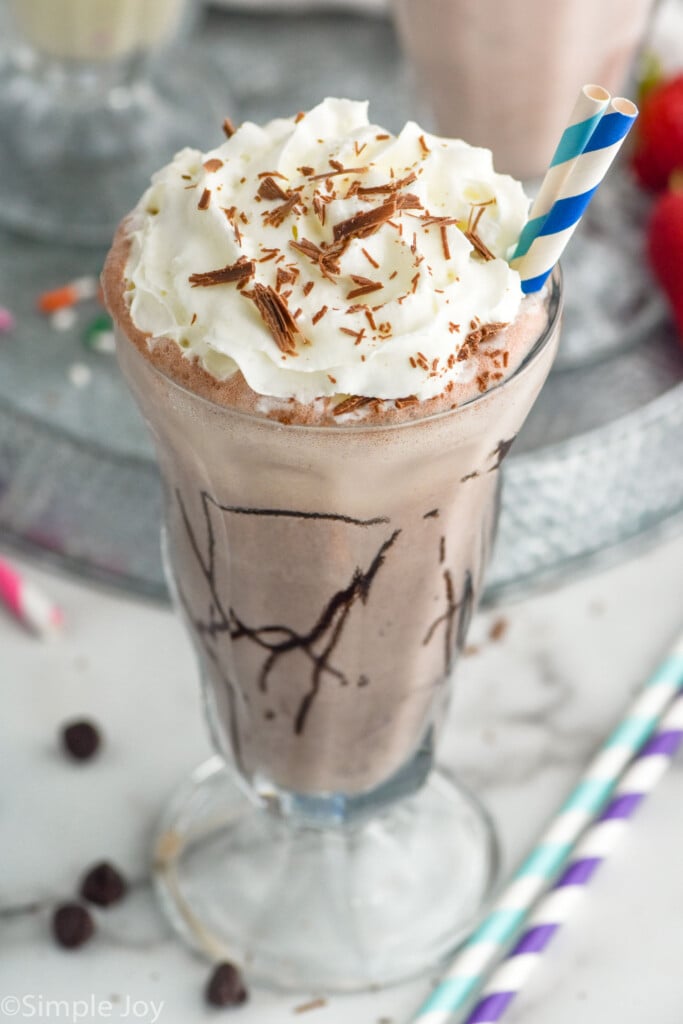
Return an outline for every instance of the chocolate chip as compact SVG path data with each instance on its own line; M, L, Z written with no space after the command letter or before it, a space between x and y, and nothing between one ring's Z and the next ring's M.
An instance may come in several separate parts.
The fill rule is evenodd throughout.
M88 910L76 903L66 903L59 906L54 912L52 925L54 936L58 944L67 949L74 949L80 947L90 939L94 933L94 922Z
M127 883L119 871L108 862L104 861L92 867L85 876L81 885L80 894L83 899L103 907L107 907L123 898L127 890Z
M88 760L96 754L101 744L101 736L99 730L92 722L85 720L79 720L64 726L61 734L62 744L67 753L75 760Z
M248 995L239 968L228 962L224 962L217 965L210 976L206 989L206 1000L211 1006L222 1007L236 1006L246 1002Z

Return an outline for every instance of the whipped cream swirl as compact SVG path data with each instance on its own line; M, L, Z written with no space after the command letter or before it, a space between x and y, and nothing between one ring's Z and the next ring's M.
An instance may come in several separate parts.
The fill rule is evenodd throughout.
M308 113L258 126L247 122L212 152L184 149L154 177L130 220L131 247L126 276L132 319L151 341L168 337L220 381L239 370L255 393L308 403L323 396L370 396L389 400L412 396L423 401L470 379L476 371L468 357L468 334L490 324L489 335L516 318L522 298L519 276L506 262L527 219L528 201L519 181L494 172L490 151L430 135L410 121L397 137L368 122L366 103L329 98Z

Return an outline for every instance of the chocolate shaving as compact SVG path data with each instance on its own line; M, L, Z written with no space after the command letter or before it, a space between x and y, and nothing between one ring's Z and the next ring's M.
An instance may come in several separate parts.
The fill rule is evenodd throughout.
M316 194L313 199L313 208L321 223L321 225L325 225L326 213L326 201L318 194Z
M417 404L419 403L419 398L415 395L411 395L395 399L394 403L397 409L402 409L405 407Z
M396 210L419 209L423 209L422 204L418 196L412 193L404 193L396 195Z
M298 276L298 271L278 267L276 277L276 290L279 292L281 288L284 284L293 283L295 282Z
M205 287L241 281L252 277L255 271L255 262L242 256L236 263L210 271L192 274L188 279L192 287Z
M308 165L302 165L296 169L304 176L308 177L314 173L314 168Z
M252 300L256 306L264 322L274 339L280 351L287 355L296 355L295 336L298 332L295 321L281 296L271 287L257 283L250 291L241 293Z
M273 177L269 175L262 180L258 190L258 194L262 199L273 200L286 200L290 198L290 193L283 190L281 186L275 181Z
M334 416L342 415L350 412L369 404L376 400L372 397L364 396L350 396L338 404L333 411Z
M345 168L339 164L335 169L331 171L327 171L314 175L309 176L309 180L312 181L320 180L330 178L339 175L350 175L358 173L364 173L368 171L368 166L361 167ZM334 164L338 164L335 160Z
M315 325L321 320L328 310L328 306L324 305L313 315L312 320L312 324Z
M413 171L410 174L403 178L382 185L370 186L359 186L356 191L360 195L367 195L389 193L393 193L403 188L417 180L417 176Z
M303 291L304 296L308 296L310 292L313 288L316 282L312 281L308 281L303 287L302 291Z
M298 194L293 194L284 202L279 206L263 214L263 220L264 224L275 227L279 227L300 202L300 198Z
M495 256L488 248L478 235L471 231L466 230L464 233L465 236L479 254L487 261L495 259Z
M205 187L198 203L197 208L202 211L207 210L210 204L211 190Z
M338 241L328 244L323 243L320 247L306 238L299 241L290 241L290 246L308 258L317 265L322 275L333 281L333 275L338 275L340 271L339 261L348 244L346 240Z
M365 327L361 328L358 332L350 328L345 328L343 327L339 329L343 333L354 338L354 344L359 345L365 336Z
M440 230L442 245L445 260L450 260L451 256L447 235L447 226L443 222L440 226Z
M232 121L229 117L226 117L223 122L222 127L223 131L227 138L231 138L235 133L236 129Z
M361 248L362 253L373 267L377 269L380 265L370 254L365 248Z
M491 204L492 200L481 204L473 204L468 221L467 229L463 232L465 236L479 254L487 261L495 259L494 255L488 248L478 235L478 226L487 206ZM475 207L478 207L476 216L473 216Z
M393 196L388 200L370 210L355 214L349 218L334 225L333 234L335 241L357 237L363 238L375 232L397 212L398 206L398 196Z
M258 179L264 179L270 177L274 178L276 177L286 181L289 180L285 175L279 172L275 171L264 171L257 174Z
M211 173L219 170L224 165L222 160L218 158L211 158L203 163L203 166L206 171Z
M373 282L366 279L366 283L362 284L347 294L346 298L351 299L363 296L374 292L383 288L383 284L380 282Z
M236 207L233 206L229 208L222 208L226 218L233 228L237 244L241 246L242 237L240 229L235 220L237 213Z

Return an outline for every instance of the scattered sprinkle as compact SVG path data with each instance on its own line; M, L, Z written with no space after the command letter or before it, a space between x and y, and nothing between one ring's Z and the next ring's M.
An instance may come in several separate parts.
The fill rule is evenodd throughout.
M80 389L86 386L90 383L92 376L92 372L88 366L82 363L73 363L70 367L68 372L69 380L74 387Z
M38 309L45 314L51 314L61 309L71 307L82 301L95 297L98 293L99 286L97 278L93 276L87 276L75 280L63 286L41 293L38 298Z
M207 210L210 204L211 194L211 190L206 187L203 191L199 201L197 205L197 208L202 211Z
M14 329L16 325L16 321L14 316L7 307L0 306L0 333L7 333Z
M84 345L87 349L103 353L111 353L115 351L115 339L112 320L108 315L103 313L90 322L85 329L82 339Z
M55 330L61 332L65 332L71 330L75 325L77 321L77 314L74 308L70 307L65 307L54 312L49 318L51 327Z

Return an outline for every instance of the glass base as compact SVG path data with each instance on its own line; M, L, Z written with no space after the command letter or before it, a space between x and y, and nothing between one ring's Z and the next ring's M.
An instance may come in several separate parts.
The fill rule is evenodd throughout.
M162 904L175 929L188 944L212 960L227 959L242 965L251 980L284 990L351 991L396 983L437 966L471 932L490 894L498 866L497 844L491 822L479 804L442 769L434 770L421 790L369 817L335 827L305 827L252 801L231 768L216 756L199 768L173 801L164 816L155 847L154 876Z
M108 78L99 66L46 66L39 75L34 69L7 67L0 73L0 200L0 223L32 237L89 245L107 245L120 219L134 206L155 171L183 147L211 148L223 140L220 126L227 109L227 97L222 94L220 109L197 83L197 64L185 53L150 69L125 68L119 80Z

